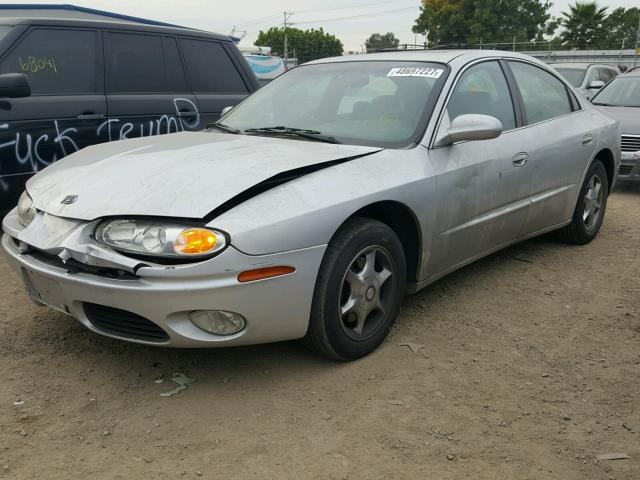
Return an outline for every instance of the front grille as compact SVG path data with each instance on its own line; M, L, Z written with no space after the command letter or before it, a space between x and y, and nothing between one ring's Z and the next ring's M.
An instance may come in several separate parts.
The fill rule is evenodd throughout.
M640 135L621 135L621 148L623 152L635 152L640 151Z
M98 329L106 333L128 338L153 342L163 342L169 339L168 334L157 325L143 317L133 313L111 307L103 306L91 303L84 303L83 305L85 314L92 325Z
M633 165L621 165L619 169L619 174L624 176L625 175L630 175L633 169Z

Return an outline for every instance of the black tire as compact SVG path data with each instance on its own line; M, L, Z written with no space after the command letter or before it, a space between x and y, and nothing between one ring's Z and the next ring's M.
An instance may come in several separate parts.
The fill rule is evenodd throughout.
M308 331L305 340L307 346L318 353L333 359L345 361L361 358L376 349L387 336L398 316L406 288L406 264L404 251L401 242L393 230L381 222L365 218L354 217L345 223L332 238L321 264L315 287ZM360 299L351 313L344 314L340 311L356 298ZM365 318L358 333L359 318ZM374 308L368 314L361 314L369 308ZM371 284L360 279L371 278ZM380 309L373 307L373 303L380 304ZM359 279L352 288L353 278ZM374 270L367 269L369 265L373 265Z
M596 159L592 164L586 176L579 195L572 221L570 224L558 231L558 237L565 242L578 245L584 245L590 243L597 235L601 227L605 215L609 191L608 175L605 167L601 161ZM586 196L591 186L591 182L595 180L600 185L602 194L599 204L599 209L597 217L593 221L589 222L589 218L585 219L585 211L589 211Z

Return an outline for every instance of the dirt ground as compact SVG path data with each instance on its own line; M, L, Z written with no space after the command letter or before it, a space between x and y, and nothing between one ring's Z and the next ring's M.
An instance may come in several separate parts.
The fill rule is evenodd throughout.
M570 247L547 237L526 242L465 268L405 301L402 314L388 341L375 353L357 363L337 364L310 354L295 342L238 349L185 351L136 346L97 336L65 316L30 304L16 277L0 261L0 479L164 479L187 478L264 479L640 479L640 187L625 187L612 194L604 229L596 241L586 247ZM177 371L197 380L174 398L159 395L176 386L168 380ZM620 460L597 460L596 455L622 452L631 458Z

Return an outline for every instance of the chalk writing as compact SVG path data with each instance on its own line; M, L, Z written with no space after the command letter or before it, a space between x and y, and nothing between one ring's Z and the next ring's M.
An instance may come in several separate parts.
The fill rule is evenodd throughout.
M58 71L54 58L43 56L45 57L37 58L33 56L28 56L24 61L22 57L18 57L18 61L20 65L21 70L24 72L36 73L47 69L57 73Z
M61 119L53 121L51 132L34 137L31 133L17 132L12 140L0 144L0 157L5 159L1 152L10 152L18 165L26 166L30 172L36 172L65 156L80 150L78 127L63 127ZM94 138L83 139L88 144L95 144L105 141L124 140L129 138L159 135L197 129L200 124L201 116L195 103L188 99L182 98L174 98L173 103L175 110L175 115L163 115L157 118L140 122L125 122L117 118L110 118L101 123L94 132ZM0 179L0 190L6 190L7 184ZM9 124L1 124L0 129L8 129Z

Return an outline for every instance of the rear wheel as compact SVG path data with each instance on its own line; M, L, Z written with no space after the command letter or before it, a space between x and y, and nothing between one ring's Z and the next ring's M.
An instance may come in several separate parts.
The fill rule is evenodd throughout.
M305 339L308 346L319 353L337 360L353 360L366 355L372 351L385 339L398 316L406 285L406 264L402 245L396 234L387 225L371 219L355 218L346 223L336 234L329 245L322 262L315 288L308 333Z
M583 184L571 223L559 231L560 238L566 242L581 245L591 242L597 235L601 227L605 214L609 192L608 187L608 177L606 169L600 160L595 160L591 166Z

